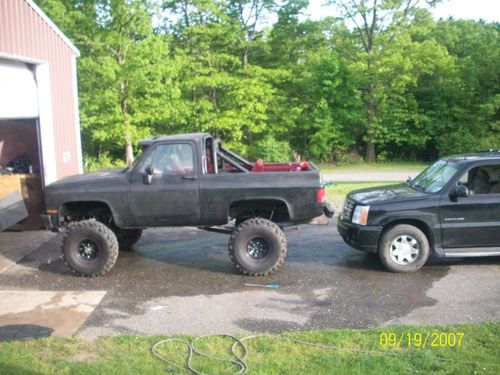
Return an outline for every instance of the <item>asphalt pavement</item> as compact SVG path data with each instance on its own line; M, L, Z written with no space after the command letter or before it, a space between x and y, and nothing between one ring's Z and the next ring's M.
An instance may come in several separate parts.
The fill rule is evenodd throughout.
M167 228L146 230L135 251L121 253L114 268L106 276L90 279L73 276L60 259L60 236L41 237L35 232L31 234L34 251L0 273L0 292L17 291L22 292L39 291L60 294L51 297L50 304L37 307L33 311L53 311L52 315L59 314L59 321L71 320L76 311L85 313L85 319L79 314L79 324L73 328L78 335L89 339L104 335L126 333L155 334L198 334L264 332L349 327L355 328L402 324L417 324L474 322L500 319L500 257L432 261L415 274L396 274L386 271L376 257L352 249L343 243L332 219L329 226L303 226L285 231L288 242L288 256L283 268L273 275L261 278L244 277L235 271L227 254L227 236L191 228ZM279 290L245 286L245 283L278 284ZM2 233L2 245L16 240L16 233ZM23 322L43 326L51 324L35 321L37 313L22 312L35 320ZM0 302L0 321L6 317L16 323L16 315L3 314ZM76 297L80 294L87 295L82 302Z

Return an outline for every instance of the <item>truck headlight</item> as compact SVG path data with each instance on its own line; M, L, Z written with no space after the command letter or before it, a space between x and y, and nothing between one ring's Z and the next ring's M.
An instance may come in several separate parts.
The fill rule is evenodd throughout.
M352 217L352 223L358 224L361 225L366 225L367 223L368 215L370 207L371 206L363 206L357 205L354 210Z

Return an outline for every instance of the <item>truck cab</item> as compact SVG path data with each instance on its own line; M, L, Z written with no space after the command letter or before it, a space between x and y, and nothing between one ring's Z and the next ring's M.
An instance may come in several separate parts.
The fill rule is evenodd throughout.
M402 184L357 190L348 194L337 224L338 231L346 243L359 250L376 253L388 269L395 272L415 272L423 266L432 252L439 257L459 257L492 256L500 255L500 151L489 150L472 154L455 155L441 159L426 169L414 179Z

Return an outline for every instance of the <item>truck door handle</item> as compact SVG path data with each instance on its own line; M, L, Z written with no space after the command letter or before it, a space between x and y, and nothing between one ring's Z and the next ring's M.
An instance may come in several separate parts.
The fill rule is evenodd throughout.
M197 180L198 178L197 176L193 175L186 175L182 177L182 179L187 180Z

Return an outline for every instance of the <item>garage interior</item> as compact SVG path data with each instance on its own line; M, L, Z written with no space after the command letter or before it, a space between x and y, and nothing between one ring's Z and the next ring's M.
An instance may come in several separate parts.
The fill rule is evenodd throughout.
M44 208L43 187L43 169L40 136L38 113L38 90L33 67L28 64L0 59L0 231L9 228L13 230L30 230L39 229L43 226L39 216Z

